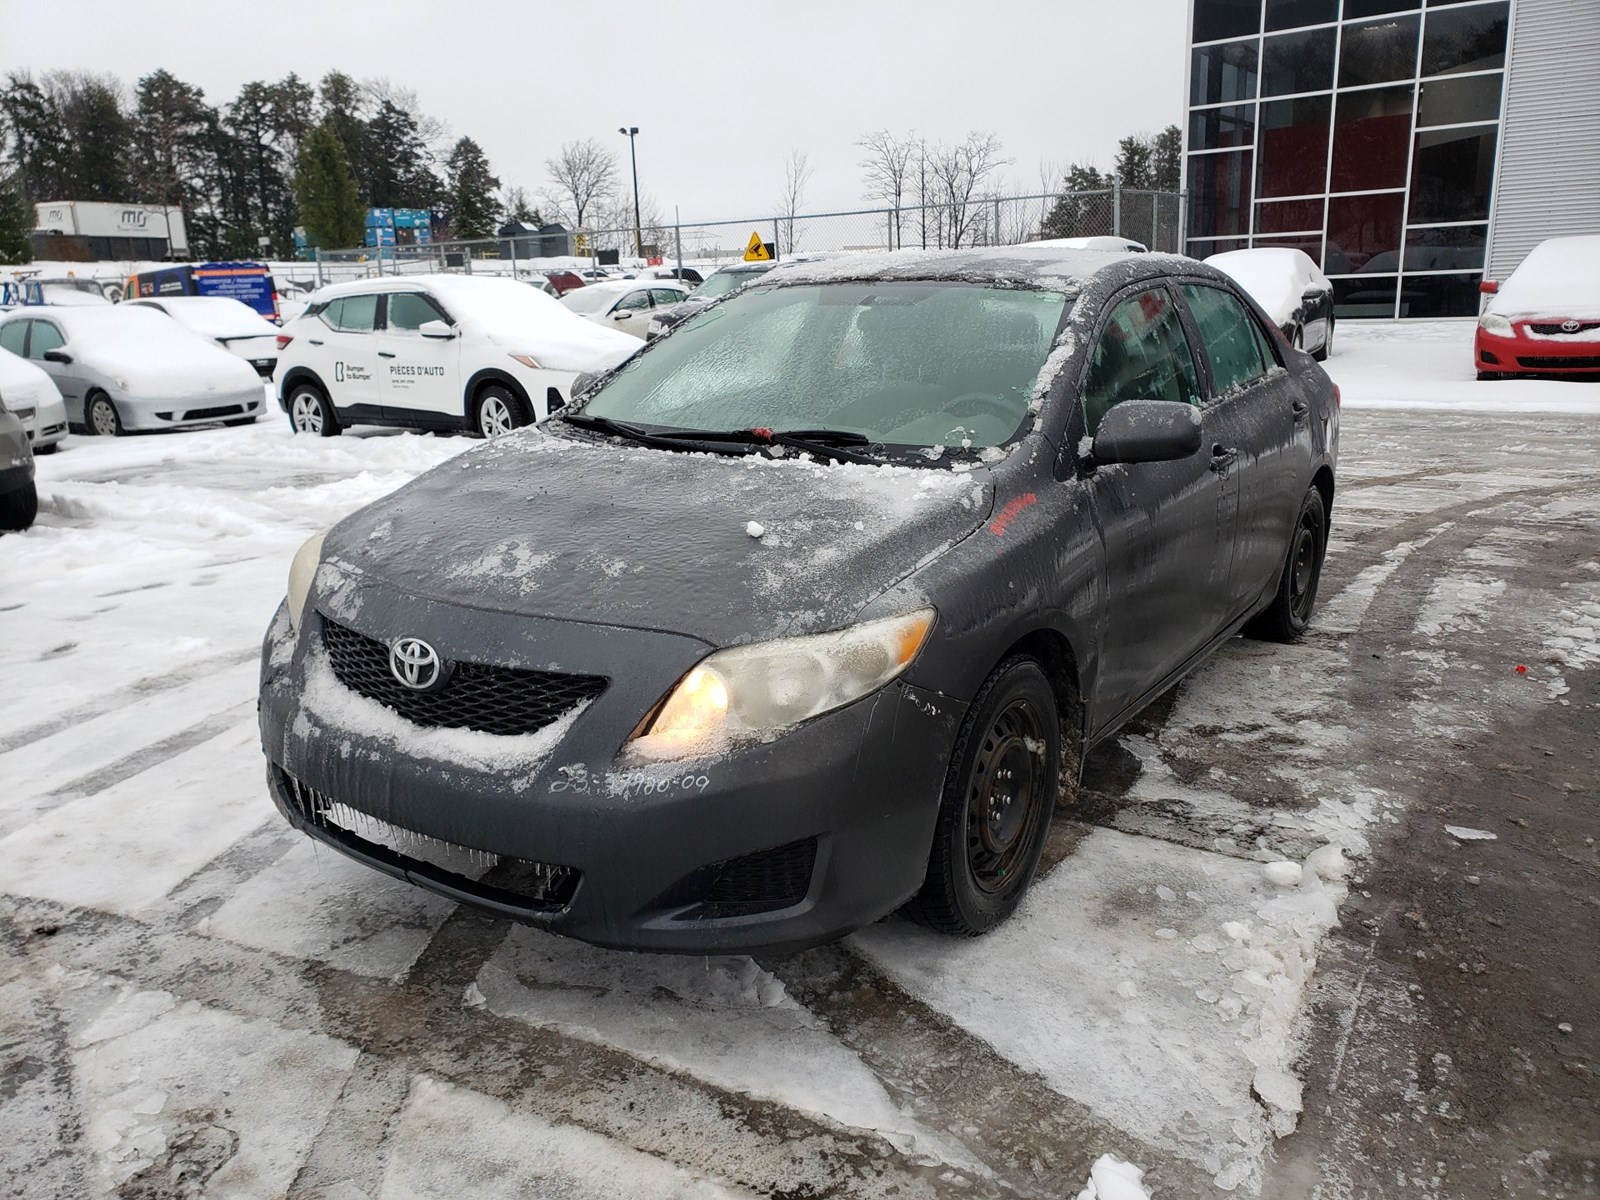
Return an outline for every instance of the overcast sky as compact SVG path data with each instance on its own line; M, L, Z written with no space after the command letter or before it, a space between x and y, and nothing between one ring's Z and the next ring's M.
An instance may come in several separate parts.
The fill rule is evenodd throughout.
M76 68L115 73L127 83L160 67L202 88L213 105L227 101L248 79L277 80L292 71L313 83L334 67L358 78L381 76L417 92L423 109L481 143L502 183L536 191L547 183L544 162L566 140L593 137L627 155L618 125L637 125L640 185L669 219L676 204L685 220L754 216L775 210L790 147L806 151L814 171L804 206L813 211L861 205L858 136L880 127L954 141L973 128L997 133L1014 162L1006 171L1021 191L1039 192L1039 160L1088 161L1109 169L1119 137L1181 122L1187 0L787 0L634 0L259 0L251 5L231 0L0 0L0 72Z

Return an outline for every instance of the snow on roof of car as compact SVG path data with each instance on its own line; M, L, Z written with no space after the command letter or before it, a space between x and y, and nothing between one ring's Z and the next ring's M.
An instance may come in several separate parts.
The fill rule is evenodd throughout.
M163 296L128 301L129 306L157 309L185 327L210 338L275 337L279 329L249 306L234 298L215 296Z
M1289 320L1307 290L1313 286L1327 285L1327 281L1310 257L1298 249L1285 247L1262 247L1221 253L1205 258L1204 262L1229 276L1260 305L1275 323L1281 324Z
M1541 316L1590 319L1600 317L1600 235L1581 235L1548 239L1536 246L1501 286L1488 305L1488 311L1505 316Z
M862 280L911 281L962 281L1067 290L1074 289L1091 277L1118 264L1132 264L1156 274L1160 269L1193 271L1197 264L1191 259L1171 255L1046 247L1027 245L956 250L905 250L844 256L806 263L784 264L785 270L772 272L756 287L787 286Z

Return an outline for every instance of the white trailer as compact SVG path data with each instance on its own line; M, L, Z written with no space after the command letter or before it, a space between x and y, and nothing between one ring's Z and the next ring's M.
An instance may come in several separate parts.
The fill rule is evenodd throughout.
M36 203L36 227L37 231L92 238L124 239L129 238L158 238L168 243L172 257L185 257L189 251L182 209L176 206L80 201L58 201Z

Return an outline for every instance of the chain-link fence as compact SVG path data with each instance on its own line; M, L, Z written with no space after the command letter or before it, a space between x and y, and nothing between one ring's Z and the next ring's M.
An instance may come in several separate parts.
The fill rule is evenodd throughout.
M312 267L320 283L391 274L449 272L526 275L558 265L631 263L643 259L713 267L742 259L753 235L772 247L780 259L798 255L876 252L904 248L946 249L1018 244L1053 238L1118 236L1142 243L1151 250L1181 252L1184 198L1181 193L1114 188L1104 190L1004 197L978 197L951 203L689 222L641 229L611 229L587 229L568 234L445 242L316 252Z

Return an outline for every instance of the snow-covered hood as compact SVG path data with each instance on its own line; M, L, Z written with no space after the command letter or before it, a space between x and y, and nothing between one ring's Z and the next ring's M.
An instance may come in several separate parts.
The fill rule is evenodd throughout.
M846 626L885 590L975 531L989 515L994 491L987 467L960 473L941 467L826 465L809 460L683 453L578 439L536 427L453 459L340 523L327 538L317 587L335 616L356 605L365 580L433 600L524 615L666 631L722 646Z
M11 411L26 407L38 409L61 404L61 396L53 381L47 373L30 362L5 349L0 349L0 398Z
M1512 319L1543 318L1590 320L1600 319L1600 245L1586 257L1575 254L1572 262L1560 263L1550 261L1548 256L1537 259L1532 255L1500 287L1485 311ZM1564 239L1576 242L1600 242L1600 237Z
M140 343L120 341L105 345L75 344L72 349L81 365L108 378L122 381L122 390L133 396L165 399L211 395L228 395L261 387L261 379L245 360L196 335L185 333L183 341Z
M1230 277L1259 305L1276 324L1282 325L1292 319L1309 288L1329 286L1326 279L1314 270L1314 265L1303 253L1275 248L1228 252L1208 257L1204 261Z
M639 339L611 328L605 328L570 314L563 314L570 319L528 327L487 328L486 335L510 354L529 355L544 368L578 373L607 371L619 365L642 346Z

